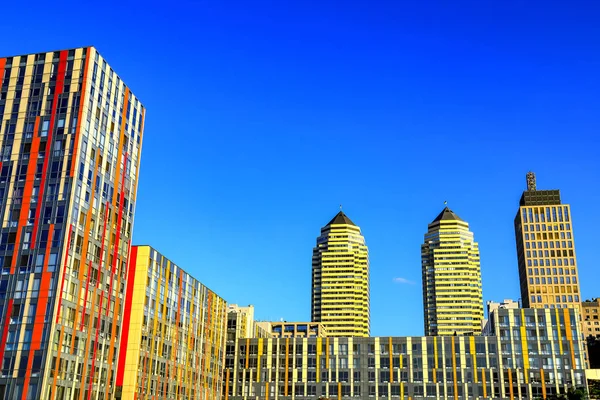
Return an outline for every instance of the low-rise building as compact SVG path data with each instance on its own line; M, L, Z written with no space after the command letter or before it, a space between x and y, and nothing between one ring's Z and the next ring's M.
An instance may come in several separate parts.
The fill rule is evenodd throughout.
M570 388L586 388L584 362L578 311L574 309L499 309L493 312L494 336L482 336L333 338L267 338L238 340L227 345L224 391L224 400L261 399L267 400L290 399L307 399L319 397L342 399L351 397L385 399L405 398L472 399L480 398L505 399L544 397L565 392Z
M227 323L227 340L228 342L243 338L252 338L271 337L270 326L269 324L261 323L254 320L254 306L250 305L243 307L236 304L228 304Z
M492 326L489 322L490 320L490 316L495 310L502 309L516 309L520 308L519 302L509 299L505 299L501 302L487 301L486 305L487 307L487 314L488 318L484 319L482 323L482 335L492 335L494 332Z
M600 298L593 298L595 299L583 301L581 309L582 311L582 328L584 336L587 337L592 336L596 338L600 338Z
M282 322L269 322L272 336L280 338L291 337L301 338L305 337L309 338L316 337L327 337L327 331L322 323L314 322L290 322L284 321Z

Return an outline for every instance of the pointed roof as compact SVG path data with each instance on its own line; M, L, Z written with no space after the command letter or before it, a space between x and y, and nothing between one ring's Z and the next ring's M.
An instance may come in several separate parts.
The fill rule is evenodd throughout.
M445 207L442 211L432 222L433 223L438 222L442 220L449 220L464 221L459 217L451 210L447 207Z
M357 226L341 211L325 226L329 226L335 224L339 224L350 225Z

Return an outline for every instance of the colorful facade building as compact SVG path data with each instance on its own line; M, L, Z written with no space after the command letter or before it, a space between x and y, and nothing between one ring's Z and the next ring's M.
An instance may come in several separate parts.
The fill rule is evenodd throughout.
M66 50L0 58L0 327L0 398L21 399L109 399L113 396L122 319L123 300L127 279L126 263L132 234L145 108L94 47Z
M168 259L149 246L132 246L130 268L124 307L124 320L117 379L116 399L189 399L220 400L221 394L226 334L227 307L225 301Z
M260 399L269 400L329 398L334 399L364 398L385 399L443 399L448 400L542 398L555 394L564 393L570 388L584 388L586 384L583 363L583 350L577 310L499 309L494 312L494 335L486 336L373 337L281 338L243 339L227 344L224 400Z
M537 190L535 175L531 171L527 175L527 190L522 193L519 209L514 222L519 272L521 295L523 307L541 308L556 307L560 308L571 307L580 308L581 304L577 265L570 206L561 202L560 190Z
M421 246L423 296L424 312L424 328L426 336L449 335L480 334L484 317L479 249L478 243L474 241L473 233L469 229L469 225L446 206L442 211L428 226L428 231L424 237L424 242Z
M312 267L311 321L322 323L327 330L329 336L369 336L370 329L369 259L367 246L359 228L341 211L324 227L320 229L321 233L313 250Z

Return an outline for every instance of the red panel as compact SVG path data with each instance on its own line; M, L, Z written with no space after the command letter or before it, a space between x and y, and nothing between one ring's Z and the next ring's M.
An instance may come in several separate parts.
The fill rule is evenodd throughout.
M127 270L127 283L123 319L120 348L119 349L119 355L117 371L116 386L122 386L123 384L126 355L126 351L128 344L129 328L131 313L131 308L133 297L133 292L136 268L138 248L137 246L132 246L131 248Z
M125 153L124 162L124 167L121 185L119 207L117 221L115 241L114 247L113 262L112 266L111 277L108 293L112 293L112 286L114 282L114 278L116 274L116 268L118 260L118 254L120 238L122 216L123 212L124 200L124 193L125 175L128 158L128 153ZM109 309L107 308L106 316L108 313Z
M4 73L6 61L6 58L0 58L0 85L2 85Z
M5 350L8 329L10 324L10 315L12 311L13 303L14 300L12 298L8 300L4 324L2 332L2 336L0 344L0 365L1 365L3 361L3 357Z
M83 309L81 314L81 318L79 330L81 331L83 330L84 320L85 315L87 306L87 299L89 291L90 276L92 267L92 262L90 259L88 267L88 271L86 281L86 287L84 296Z
M128 154L126 151L124 158L124 163L122 180L121 184L120 199L116 231L116 237L115 241L113 259L112 274L114 275L116 271L117 259L118 254L120 237L122 216L123 211L124 199L124 188L126 169L127 164L128 160Z
M61 283L60 290L58 298L58 302L56 319L56 323L58 323L61 311L62 295L65 280L68 256L73 229L72 223L69 230L67 244L65 248L65 255L63 268L62 273Z
M104 216L103 226L103 230L100 255L98 265L100 270L101 267L102 269L103 255L104 257L105 240L106 236L107 222L109 214L109 203L107 200L106 204ZM114 275L115 274L111 275L111 287L112 285L112 280L114 279ZM111 290L109 288L108 295L109 300L110 298ZM108 316L108 311L111 307L107 307L107 314Z
M45 253L45 257L40 287L39 292L38 303L35 314L31 345L29 351L28 364L23 386L22 400L26 400L32 371L32 365L34 357L34 352L41 348L41 339L43 334L45 314L49 297L50 285L52 274L53 273L48 271L48 264L54 228L54 224L51 224L49 229L48 240Z
M92 391L93 380L95 372L95 364L97 352L99 331L101 323L101 318L100 318L102 306L104 298L104 294L102 292L100 299L99 307L97 316L97 320L95 336L94 343L92 363L91 367L89 371L88 395L87 399L89 400L91 399Z
M52 143L52 139L58 103L58 96L63 93L64 85L64 79L67 61L68 49L60 52L55 91L50 118L49 128L47 140L48 145ZM43 199L44 195L45 183L49 159L52 153L52 149L47 145L44 160L39 195L39 199ZM37 206L32 236L32 243L35 243L39 224L39 220L41 209L42 201L39 201Z
M89 46L86 50L86 56L81 87L79 107L78 115L72 154L70 171L68 176L73 177L76 165L77 156L78 144L82 122L82 116L86 98L85 97L87 82L87 75L89 67L89 62L91 57L90 52Z
M23 193L22 206L20 211L16 237L15 246L14 248L16 253L12 260L11 269L11 275L15 272L18 256L18 251L21 245L21 237L24 226L27 226L33 187L37 165L37 161L40 142L40 137L35 137L32 141L30 156L26 172L26 181ZM35 125L36 133L39 126L39 117L37 117ZM34 246L35 240L32 238L36 237L32 235L30 248Z

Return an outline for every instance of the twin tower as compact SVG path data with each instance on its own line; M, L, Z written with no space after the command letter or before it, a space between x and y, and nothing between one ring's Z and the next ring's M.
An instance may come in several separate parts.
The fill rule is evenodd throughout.
M580 308L581 303L578 272L571 217L570 206L561 202L560 190L537 190L535 175L530 171L527 175L527 189L522 194L514 223L522 304L524 308ZM479 248L467 223L446 207L428 226L421 249L424 317L425 336L480 334L484 318ZM341 211L322 230L313 251L312 272L312 320L324 324L330 336L369 336L369 271L368 250L359 228Z
M424 243L421 247L425 335L475 334L481 331L483 316L483 305L479 250L467 223L446 207L428 226ZM368 248L359 228L341 210L321 231L312 257L312 283L311 320L322 323L326 328L329 336L351 336L368 337L370 333L370 305Z

